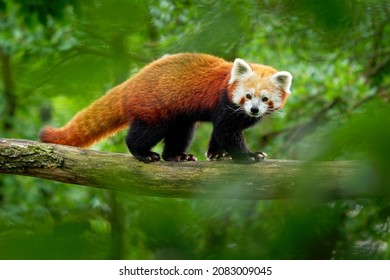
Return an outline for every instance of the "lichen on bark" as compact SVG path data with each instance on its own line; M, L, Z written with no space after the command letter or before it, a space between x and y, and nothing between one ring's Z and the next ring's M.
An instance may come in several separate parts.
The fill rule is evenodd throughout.
M38 145L21 145L19 146L15 145L4 147L0 150L0 169L9 171L11 173L17 173L22 171L28 168L46 168L50 169L62 166L64 159L60 156L54 153L53 147L44 145L36 144Z

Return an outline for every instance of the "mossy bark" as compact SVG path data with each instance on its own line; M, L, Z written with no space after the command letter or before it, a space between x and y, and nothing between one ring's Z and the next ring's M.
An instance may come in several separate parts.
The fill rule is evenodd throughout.
M278 199L285 198L330 200L334 199L364 197L371 196L369 187L360 185L357 179L364 170L364 165L358 162L352 161L320 162L306 162L286 160L266 160L259 163L248 165L236 164L230 161L210 162L159 162L147 164L138 161L128 154L109 153L26 140L8 139L0 139L0 173L24 175L36 177L73 184L116 190L141 195L172 197L219 198L242 199Z

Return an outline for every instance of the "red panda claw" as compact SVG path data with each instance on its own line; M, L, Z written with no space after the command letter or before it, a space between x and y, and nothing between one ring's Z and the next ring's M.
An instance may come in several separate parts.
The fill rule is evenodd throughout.
M231 159L230 155L229 154L225 152L220 152L222 153L207 153L206 155L208 160L213 161L218 161L222 160Z
M257 152L255 153L259 159L260 160L264 160L268 155L264 152Z
M190 154L188 154L187 157L187 161L197 161L197 159L194 155Z
M180 161L196 161L197 159L194 155L190 154L182 154L184 155L180 156Z
M194 155L190 154L186 154L182 153L184 154L169 157L167 156L163 156L164 160L167 161L174 161L178 162L191 161L197 161L197 159Z
M137 159L145 163L149 163L157 161L161 160L160 159L160 155L158 153L150 152L149 154L145 155L140 155L136 156Z

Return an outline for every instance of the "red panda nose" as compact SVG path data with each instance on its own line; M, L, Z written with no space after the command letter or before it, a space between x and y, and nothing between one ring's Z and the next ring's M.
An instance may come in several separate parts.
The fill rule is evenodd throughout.
M259 112L259 108L257 107L252 107L251 109L251 113L256 114Z

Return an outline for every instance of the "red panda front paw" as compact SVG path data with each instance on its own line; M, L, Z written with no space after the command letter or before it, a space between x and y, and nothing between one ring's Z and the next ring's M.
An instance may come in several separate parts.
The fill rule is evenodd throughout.
M257 152L253 153L255 154L258 160L255 161L260 161L266 159L266 158L268 155L264 152Z
M246 163L250 164L251 163L255 163L264 160L267 156L268 155L264 152L256 152L254 153L250 152L244 154L238 158L234 159L237 162L242 163Z
M161 160L160 159L160 155L158 153L152 152L151 151L147 154L143 155L136 154L133 154L137 159L144 162L145 163L149 163L157 161Z
M213 161L217 161L222 160L231 159L230 155L229 154L225 152L221 152L213 153L207 152L206 155L208 159L208 160Z
M178 162L187 161L197 161L197 159L194 155L190 154L189 154L181 153L183 154L171 156L163 155L163 159L166 161L174 161Z
M251 153L251 152L247 154L248 158L248 160L252 161L257 162L264 160L267 156L268 155L264 152L259 152Z

